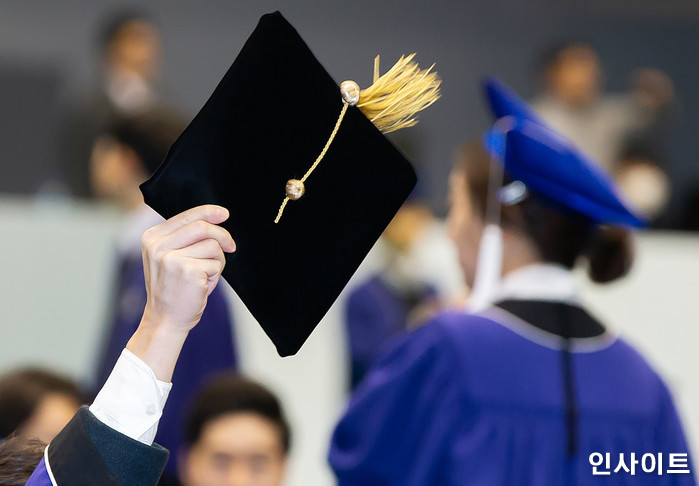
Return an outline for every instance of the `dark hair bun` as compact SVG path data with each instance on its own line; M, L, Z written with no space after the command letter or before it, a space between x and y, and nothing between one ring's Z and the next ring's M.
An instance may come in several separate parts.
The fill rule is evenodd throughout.
M607 283L622 277L628 273L632 266L634 257L633 242L630 233L626 230L618 228L608 227L602 227L599 231L588 253L589 266L588 270L588 274L592 281L599 283Z

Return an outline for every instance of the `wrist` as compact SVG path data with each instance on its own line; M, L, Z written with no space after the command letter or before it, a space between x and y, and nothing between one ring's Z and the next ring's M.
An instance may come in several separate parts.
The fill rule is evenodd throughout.
M166 314L161 313L155 310L147 303L138 328L141 329L146 329L150 331L154 331L160 328L171 328L176 327L171 321Z
M171 382L175 365L190 330L168 325L165 321L155 318L153 314L146 311L137 330L127 344L126 348L149 366L153 371L157 379L164 382Z
M195 320L187 321L183 321L181 317L178 313L157 311L157 307L163 307L156 305L150 305L148 302L145 307L141 322L139 327L143 327L151 329L164 327L172 330L175 332L189 332L198 322L200 317Z

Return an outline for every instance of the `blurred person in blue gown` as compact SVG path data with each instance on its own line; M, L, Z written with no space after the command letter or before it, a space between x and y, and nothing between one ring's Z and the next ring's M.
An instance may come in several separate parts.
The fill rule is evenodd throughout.
M419 269L415 268L420 263L411 257L412 246L420 237L432 219L432 215L428 207L416 199L411 199L402 206L382 236L387 248L387 255L384 267L351 292L347 302L346 313L347 332L349 340L351 363L351 383L353 389L359 383L381 350L388 342L405 334L409 328L420 323L432 314L438 305L438 298L435 287L420 276Z
M682 427L667 386L637 350L584 309L571 271L576 264L586 262L590 279L599 283L613 281L628 273L634 256L628 229L644 223L621 199L611 178L570 142L546 126L522 101L497 82L489 82L487 93L497 121L485 142L493 159L477 144L467 145L450 177L449 226L466 280L474 288L466 311L443 314L398 341L380 357L356 391L334 432L328 457L340 485L508 485L575 485L610 484L695 485Z
M162 222L162 218L144 203L139 186L158 166L173 143L185 127L185 123L175 114L165 110L154 110L147 113L118 120L96 141L91 160L91 178L95 193L105 199L115 201L127 214L117 245L117 258L109 325L104 339L104 346L98 358L96 381L97 388L104 383L128 340L138 326L146 303L146 293L141 256L141 237L145 231ZM179 385L170 395L168 408L161 421L157 441L172 452L163 481L176 475L175 463L182 440L181 424L187 400L199 387L205 377L211 373L235 368L237 363L232 318L224 290L219 286L211 295L201 320L202 324L192 331L182 351L174 376Z

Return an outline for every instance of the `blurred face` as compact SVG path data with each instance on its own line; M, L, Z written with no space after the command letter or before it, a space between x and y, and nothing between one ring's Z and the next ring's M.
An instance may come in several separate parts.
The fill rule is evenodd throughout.
M420 236L422 231L430 220L432 216L430 211L425 205L410 203L406 203L398 212L384 232L384 236L398 251L405 251L409 250L413 242Z
M152 79L157 75L160 66L161 44L161 39L159 31L154 25L144 21L131 21L124 25L113 40L110 49L110 57L117 67L137 73L146 79Z
M461 168L454 168L451 173L449 179L449 210L447 222L449 235L456 246L460 263L467 285L472 287L475 276L478 248L484 226L482 217L475 211L469 194L465 170Z
M43 442L48 443L63 429L72 418L77 411L80 405L73 397L60 393L49 393L42 400L32 416L21 428L20 433L27 436L37 438Z
M601 74L598 55L591 48L584 46L571 46L559 54L559 58L548 74L549 88L559 99L572 106L583 107L593 102L598 97Z
M280 431L273 423L255 413L235 413L222 416L209 422L203 429L200 439L182 457L180 465L180 478L184 486L281 486L286 462Z
M144 178L140 170L140 165L134 152L109 137L101 137L96 141L91 155L90 168L91 185L95 194L104 199L119 200L132 191Z

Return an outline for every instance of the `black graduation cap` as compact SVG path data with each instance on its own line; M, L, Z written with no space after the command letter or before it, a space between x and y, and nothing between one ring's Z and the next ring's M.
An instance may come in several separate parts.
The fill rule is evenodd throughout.
M146 203L166 218L201 204L219 204L231 212L224 226L236 240L237 252L228 256L223 274L284 357L296 353L328 310L416 184L416 175L410 164L382 133L417 123L413 115L439 98L439 82L436 73L419 69L410 56L401 58L393 68L379 78L376 64L373 85L363 91L351 80L338 87L292 26L277 12L264 16L203 108L173 145L161 166L141 187Z

